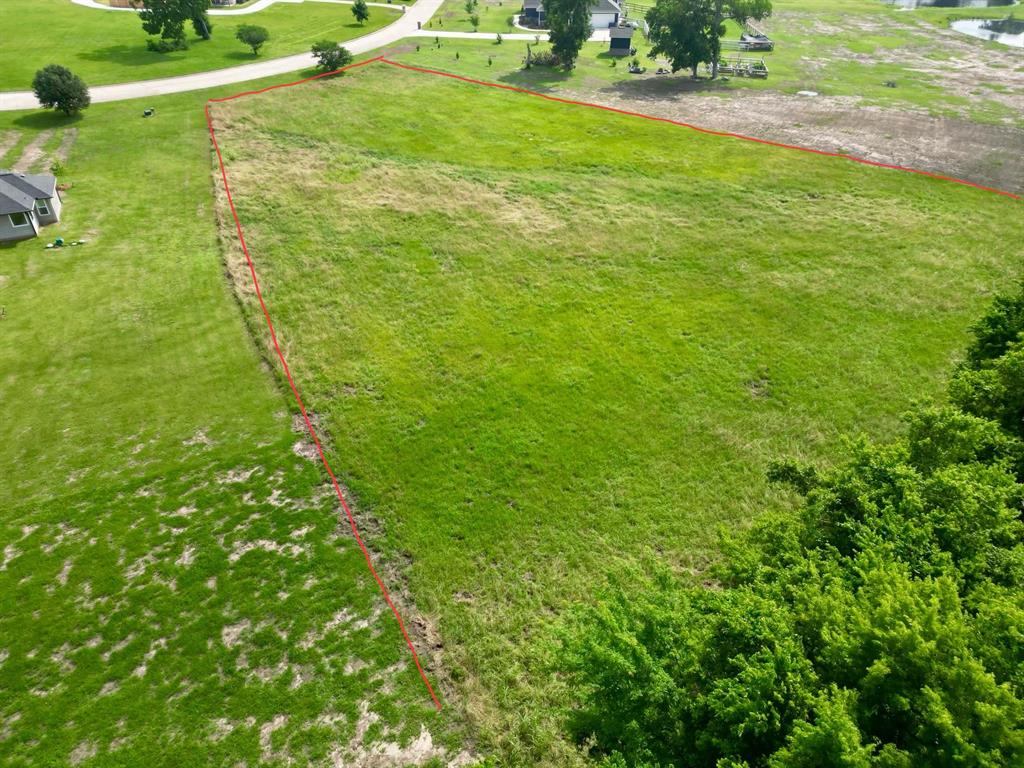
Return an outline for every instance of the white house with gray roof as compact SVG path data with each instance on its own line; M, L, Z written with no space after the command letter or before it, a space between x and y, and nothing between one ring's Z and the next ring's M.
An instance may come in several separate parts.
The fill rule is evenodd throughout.
M56 187L56 178L52 175L26 174L0 170L0 242L21 240L37 236L41 226L59 221L62 203L59 192Z
M591 27L596 30L601 29L606 29L617 26L621 17L621 3L617 0L593 0L591 11ZM542 0L524 0L521 15L521 23L528 27L543 28L547 26L545 13Z

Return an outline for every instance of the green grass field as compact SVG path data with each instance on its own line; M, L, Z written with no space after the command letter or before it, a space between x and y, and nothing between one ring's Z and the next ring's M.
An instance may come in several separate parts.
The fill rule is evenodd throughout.
M970 324L993 291L1007 287L1019 272L1020 203L961 186L733 140L374 65L341 78L217 106L215 113L242 224L305 396L334 438L333 461L361 507L385 522L385 552L411 558L410 588L420 610L438 617L447 663L483 748L496 748L513 764L564 764L570 760L557 738L561 690L546 668L558 615L568 604L587 599L608 574L655 557L696 575L716 554L716 528L742 526L761 511L789 502L766 485L764 471L774 457L819 460L850 434L891 435L901 412L923 393L937 394Z
M294 452L309 448L292 428L291 400L273 383L225 281L212 194L210 148L202 108L208 92L157 99L157 116L143 121L136 103L94 105L79 122L37 113L0 115L0 144L17 139L0 164L12 163L38 137L51 157L73 130L77 134L60 179L74 185L64 196L63 220L37 239L0 248L0 561L0 764L7 766L181 766L328 762L330 754L351 763L377 744L409 744L426 724L436 735L429 755L445 744L448 717L436 717L395 625L373 584L318 465ZM88 239L85 246L47 252L43 244L57 236ZM384 578L401 592L401 569L390 565Z
M261 51L260 58L271 58L307 51L314 41L327 38L342 41L369 33L395 20L400 11L374 7L370 9L370 18L363 27L354 21L350 6L319 3L277 4L259 12L236 17L212 16L213 34L209 42L196 38L189 29L191 47L185 51L163 54L146 50L146 35L135 13L96 10L74 5L68 0L4 0L0 15L4 36L0 57L0 90L28 90L35 72L50 63L65 65L91 85L159 78L240 65L256 60L251 51L234 38L237 27L246 23L265 26L272 36Z
M763 54L771 73L767 81L738 78L707 86L711 92L726 94L734 90L753 89L792 93L811 89L824 95L857 99L861 104L927 111L938 116L959 116L982 122L1024 126L1024 116L1014 100L1024 96L1024 87L1016 74L1024 71L1018 52L1005 46L983 42L943 30L952 18L1005 16L1009 9L923 9L904 13L878 0L776 0L774 16L762 24L777 43L775 52ZM632 40L649 74L637 77L626 72L626 62L607 56L607 44L587 43L572 74L538 70L514 76L527 85L567 85L595 89L654 77L654 70L668 61L653 63L645 58L650 47L639 33ZM501 46L444 39L440 51L433 51L425 40L421 52L432 57L434 66L462 70L470 68L485 75L487 57L492 57L491 72L515 68L525 57L525 42L507 40ZM507 18L521 6L497 0L484 0L479 7L481 32L509 32ZM471 31L462 0L449 0L428 28ZM740 28L730 21L726 38L738 38ZM457 50L469 61L456 63L453 56ZM964 70L971 56L978 64ZM969 71L968 79L957 72Z
M374 66L346 76L215 107L238 205L284 346L389 585L395 587L447 708L437 717L315 462L311 462L244 278L233 297L223 263L238 278L239 255L230 227L218 229L203 102L243 87L151 99L157 117L143 121L138 102L93 105L80 120L0 112L0 167L37 148L36 171L63 152L64 221L0 253L0 689L0 765L357 764L391 750L410 762L424 726L433 735L422 761L441 765L465 746L513 765L574 765L580 758L562 739L562 689L547 667L561 612L612 575L655 558L697 578L717 552L716 529L742 527L761 511L791 502L763 482L770 458L821 459L849 434L890 435L912 397L943 391L943 379L987 298L1020 275L1020 204L954 185L753 145ZM1005 69L977 70L978 92L964 95L908 61L889 64L871 58L902 49L943 61L924 41L952 10L899 14L872 0L781 2L771 80L714 85L723 98L737 88L803 89L992 122L1020 121L991 96ZM252 61L232 32L237 23L265 24L274 36L263 57L306 50L311 39L355 37L392 18L376 7L366 28L354 26L348 5L282 5L239 19L214 18L214 40L170 56L148 53L138 19L50 0L1 1L0 88L26 88L39 65L65 63L92 84L171 75ZM589 44L575 71L519 70L523 44L416 39L392 53L401 60L556 93L599 91L634 79ZM45 239L86 237L86 246L46 252ZM443 28L469 29L458 2ZM1006 49L965 41L998 64ZM488 9L485 21L501 24L508 3ZM891 17L904 26L876 32Z
M478 0L475 12L481 17L478 31L503 33L514 32L520 33L526 31L514 26L514 19L522 9L522 0ZM465 0L445 0L440 10L424 28L432 29L471 32L473 28L465 8Z

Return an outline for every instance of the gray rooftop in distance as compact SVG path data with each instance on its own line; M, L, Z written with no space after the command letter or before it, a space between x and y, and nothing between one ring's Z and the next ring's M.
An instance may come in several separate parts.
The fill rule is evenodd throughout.
M615 0L597 0L592 7L591 11L601 13L617 13L621 12L621 5ZM523 5L524 10L533 9L543 10L543 0L524 0Z
M51 175L23 174L7 171L0 171L0 214L6 214L31 211L34 207L36 200L52 198L56 192L56 178Z

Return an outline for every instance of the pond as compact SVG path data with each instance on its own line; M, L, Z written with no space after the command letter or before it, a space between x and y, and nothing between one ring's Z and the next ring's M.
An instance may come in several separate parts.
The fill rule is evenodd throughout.
M953 21L950 26L957 31L977 38L1010 46L1024 49L1024 20L1011 19L995 20L967 19Z

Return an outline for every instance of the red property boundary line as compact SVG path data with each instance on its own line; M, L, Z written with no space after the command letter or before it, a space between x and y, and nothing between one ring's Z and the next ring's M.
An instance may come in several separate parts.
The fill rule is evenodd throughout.
M599 104L559 97L514 86L474 79L452 73L409 65L379 57L372 60L410 71L439 76L477 85L500 89L536 97L563 104L586 107L686 128L704 134L741 140L769 146L847 160L865 165L910 173L944 181L956 183L1018 200L1022 199L1020 195L1007 191L983 185L963 179L895 164L890 164L835 152L779 142L726 131L721 131L705 128L685 122Z
M311 81L334 73L330 72L289 83L276 85L254 91L249 91L222 98L210 99L204 107L207 124L216 155L228 202L242 249L246 259L260 306L274 347L309 434L314 442L321 461L331 480L334 489L369 569L383 596L397 621L404 639L410 651L416 667L438 711L443 707L422 666L418 655L400 614L380 576L374 567L370 554L360 535L350 507L345 498L340 485L326 458L322 445L312 423L289 367L281 349L270 314L263 296L254 264L248 249L232 196L222 155L216 137L210 112L210 104L262 93L279 88L288 87ZM370 59L341 69L351 69L371 63L380 59Z
M345 498L338 480L330 466L278 341L274 325L262 293L254 263L251 257L234 203L223 159L210 112L210 105L299 85L341 72L379 62L397 68L536 97L563 104L586 107L686 128L704 134L741 140L769 146L847 160L865 165L905 172L971 187L1021 201L1020 195L958 178L893 164L889 164L839 153L777 142L730 132L713 130L675 120L577 100L568 99L513 86L474 79L451 73L403 64L378 56L339 69L294 81L208 100L204 108L207 123L229 206L257 296L273 345L307 429L330 480L371 573L396 620L422 680L438 711L442 706L423 668L416 650L398 610L374 566L369 552L360 535L350 507Z

